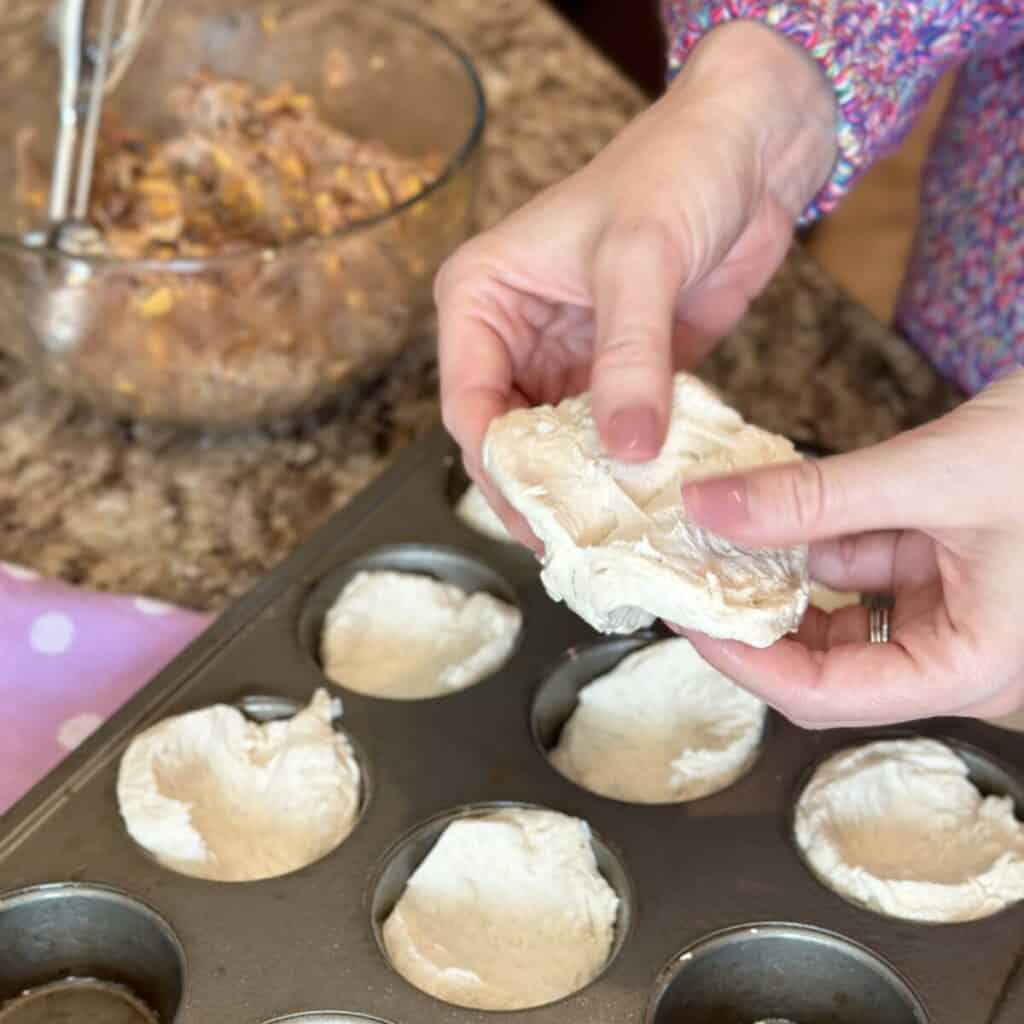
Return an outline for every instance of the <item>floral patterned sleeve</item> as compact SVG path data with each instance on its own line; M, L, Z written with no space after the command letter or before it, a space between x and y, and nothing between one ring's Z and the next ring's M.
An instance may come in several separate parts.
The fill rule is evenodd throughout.
M944 70L978 54L1001 54L1024 41L1024 4L1019 0L662 0L670 44L669 71L672 76L701 37L717 25L736 19L758 20L803 46L823 67L836 92L839 103L838 137L840 153L832 178L805 214L806 221L834 207L855 180L879 157L891 151L906 134Z

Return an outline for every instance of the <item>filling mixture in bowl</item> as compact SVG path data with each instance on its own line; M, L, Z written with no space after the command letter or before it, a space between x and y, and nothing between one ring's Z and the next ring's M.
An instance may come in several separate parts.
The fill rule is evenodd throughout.
M284 83L265 93L246 83L200 71L168 96L168 113L178 129L165 138L148 137L125 126L113 110L104 116L88 220L99 229L109 255L130 259L200 258L248 248L279 245L302 238L330 236L348 225L378 215L419 194L439 173L444 163L439 154L416 160L400 156L380 142L360 140L325 123L313 98ZM40 158L36 126L27 126L18 135L17 189L25 231L45 220L50 170ZM162 299L151 296L150 303L156 308Z
M767 707L702 660L687 639L676 638L659 641L628 656L612 670L581 689L576 709L564 726L557 746L549 754L551 762L561 773L587 789L604 796L637 803L664 803L691 800L719 791L742 775L758 753Z
M208 70L145 79L147 49L136 59L141 81L123 84L104 115L88 217L92 228L79 248L88 261L63 260L53 275L50 260L36 245L46 224L51 158L45 130L34 119L17 134L14 156L16 231L28 241L5 264L0 303L14 328L4 346L36 366L49 383L120 415L212 427L247 425L313 408L357 379L379 372L413 335L430 307L430 284L439 264L468 232L473 174L469 164L452 167L452 138L425 131L402 152L382 140L365 110L352 111L341 83L331 84L330 65L351 63L324 42L307 68L292 66L294 48L317 48L297 37L260 40L281 55L282 79L263 74L259 85ZM380 133L393 140L416 100L395 98L396 112ZM168 58L155 31L147 41L165 73ZM192 17L183 12L176 44L187 45ZM366 16L371 25L387 17L371 11ZM241 11L236 22L243 25L255 15ZM308 91L289 85L289 74Z
M969 778L967 765L951 748L933 739L882 740L837 753L821 764L800 796L795 815L795 839L815 874L838 894L882 914L916 921L951 922L982 918L1024 898L1024 825L1015 816L1013 799L1008 796L983 796Z
M357 759L347 738L335 729L336 705L322 688L307 707L288 720L256 724L232 706L218 705L166 719L134 738L121 761L117 785L118 804L129 834L164 866L187 875L228 882L249 881L286 874L316 861L335 849L351 832L358 818L363 783Z
M515 410L495 420L488 429L483 452L486 471L507 500L525 519L545 548L541 578L551 598L565 603L594 628L604 633L629 633L660 620L764 648L798 626L808 603L807 547L756 549L734 545L688 522L679 491L687 481L799 459L790 441L746 423L697 378L683 372L675 376L672 415L665 444L656 459L641 463L620 462L606 457L592 413L589 393L567 399L557 405Z
M415 986L445 1002L478 1009L515 1010L544 1005L581 989L600 973L612 952L620 899L599 871L587 823L555 812L535 809L509 809L451 822L412 876L383 927L383 942L394 968Z
M469 593L453 583L442 582L422 574L392 571L366 571L358 573L346 586L327 613L321 639L321 659L325 673L333 681L353 691L379 697L410 700L436 697L469 687L496 671L507 659L519 637L522 619L520 610L484 591Z

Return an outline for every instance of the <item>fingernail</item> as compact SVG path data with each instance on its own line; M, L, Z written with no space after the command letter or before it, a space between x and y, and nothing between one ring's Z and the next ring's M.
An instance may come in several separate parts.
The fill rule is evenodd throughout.
M700 525L715 531L728 532L731 527L736 527L746 523L749 517L745 481L739 477L723 477L684 485L682 492L682 499L688 518Z
M651 407L637 406L620 410L613 415L609 423L607 439L610 454L617 458L627 461L643 461L656 457L660 448L659 426L657 416Z

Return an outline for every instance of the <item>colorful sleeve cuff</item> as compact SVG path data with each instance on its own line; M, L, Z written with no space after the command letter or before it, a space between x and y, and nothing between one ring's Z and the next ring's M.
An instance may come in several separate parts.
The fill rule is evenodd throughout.
M855 131L846 109L857 101L851 90L849 69L842 66L835 56L836 39L825 31L818 10L809 5L755 0L734 0L730 2L668 5L667 19L672 41L669 57L669 77L674 77L697 42L714 27L735 20L756 20L773 28L802 45L821 65L835 88L839 104L837 122L838 155L831 178L804 213L801 222L807 223L834 208L849 189L865 161L863 137Z
M820 64L835 90L838 103L837 134L839 156L830 180L804 213L804 223L833 208L874 160L892 150L905 136L943 72L978 48L1006 46L1008 38L1019 39L1024 33L1024 8L1015 0L757 0L665 0L665 13L671 41L669 75L676 74L693 46L715 26L735 20L755 20L778 31L801 46Z

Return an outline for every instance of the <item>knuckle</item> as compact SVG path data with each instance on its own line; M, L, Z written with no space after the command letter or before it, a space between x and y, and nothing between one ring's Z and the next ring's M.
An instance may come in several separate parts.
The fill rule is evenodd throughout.
M621 330L614 336L604 341L595 356L595 368L599 373L611 370L635 369L644 367L652 362L654 355L650 335L644 331L642 325L638 324Z
M783 489L780 495L780 502L784 515L798 529L810 529L825 519L829 506L829 496L826 481L820 466L816 461L809 461L799 465L793 472L785 474Z
M446 258L435 275L433 286L434 301L439 305L449 300L454 293L472 281L483 270L482 250L486 249L485 235L463 243Z
M618 273L624 265L641 253L655 257L659 263L669 264L680 259L679 247L670 228L661 218L648 214L627 213L618 215L608 226L600 237L595 255L595 270L600 276Z
M459 418L456 408L456 402L454 398L446 396L442 399L441 406L441 417L443 426L449 435L457 440L458 438L458 422Z
M853 535L845 535L837 538L836 549L836 556L839 570L845 574L851 573L857 566L859 546L857 537Z
M819 731L829 728L833 723L829 717L806 706L802 706L789 713L784 711L782 712L795 726L808 731Z
M433 295L435 303L439 305L443 303L445 299L450 292L458 276L457 262L459 257L457 250L444 261L436 272L433 284Z
M806 730L815 731L828 728L835 724L835 711L825 689L819 685L811 685L801 690L799 694L795 694L784 701L784 705L777 709L795 725Z

